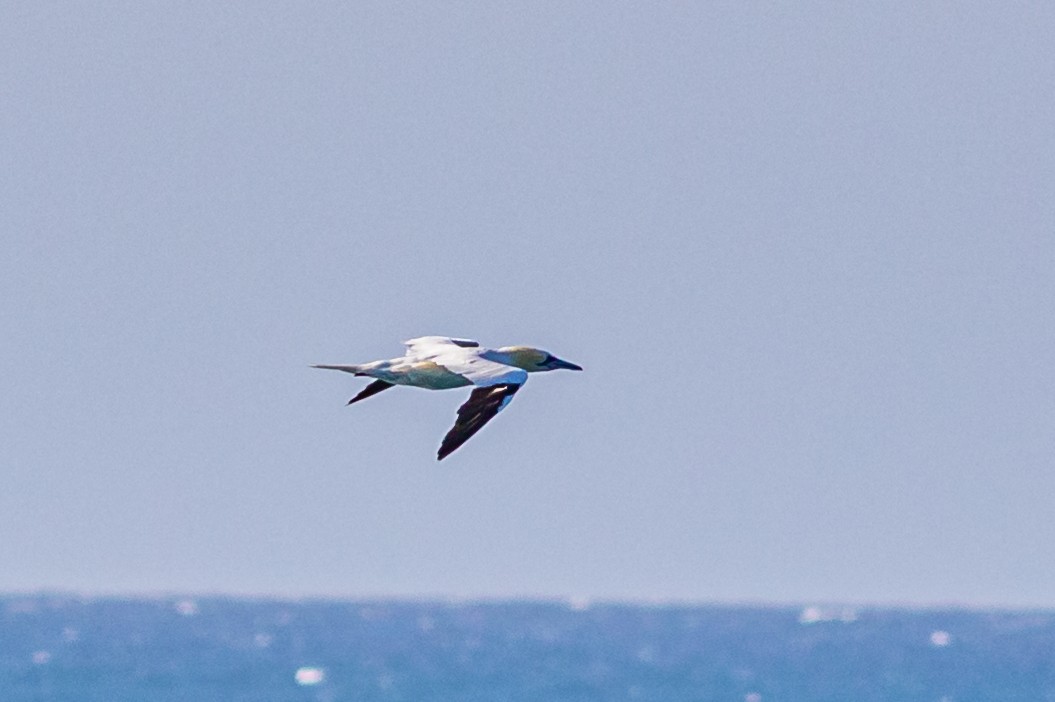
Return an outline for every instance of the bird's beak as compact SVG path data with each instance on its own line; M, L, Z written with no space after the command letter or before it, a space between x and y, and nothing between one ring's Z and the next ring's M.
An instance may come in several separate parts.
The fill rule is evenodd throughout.
M551 369L555 370L558 369L565 369L577 371L583 371L582 367L573 363L568 362L558 358L554 358L549 365Z

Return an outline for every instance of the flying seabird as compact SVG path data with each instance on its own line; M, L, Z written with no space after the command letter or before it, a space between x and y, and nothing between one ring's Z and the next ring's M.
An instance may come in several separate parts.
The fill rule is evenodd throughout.
M458 448L508 405L513 396L527 380L528 373L565 369L581 371L582 367L558 358L543 350L522 346L514 346L495 349L482 348L477 341L439 336L426 336L404 341L407 351L403 357L354 365L313 365L314 368L338 370L375 379L346 404L352 404L396 385L405 385L435 390L449 389L471 385L475 386L468 399L459 409L454 427L444 436L436 459L441 460Z

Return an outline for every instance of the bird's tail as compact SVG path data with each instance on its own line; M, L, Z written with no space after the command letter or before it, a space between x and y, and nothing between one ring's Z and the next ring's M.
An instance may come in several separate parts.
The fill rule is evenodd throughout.
M350 373L357 375L366 375L363 372L363 367L359 365L337 365L318 364L310 366L313 368L337 370Z
M314 368L337 370L351 373L357 376L368 376L372 375L371 370L376 369L377 364L353 365L337 365L318 364L310 366ZM349 405L372 396L380 392L389 388L394 387L394 384L381 379L376 379L367 386L348 402Z

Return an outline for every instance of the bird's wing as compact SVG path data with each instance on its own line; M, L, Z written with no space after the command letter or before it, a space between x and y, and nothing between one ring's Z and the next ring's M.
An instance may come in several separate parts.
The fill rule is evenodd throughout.
M384 390L394 387L394 384L378 379L368 385L347 403L349 405L372 396Z
M516 392L527 380L528 374L522 369L489 360L479 355L479 344L475 341L445 337L423 337L405 342L410 353L418 359L431 361L463 377L476 386L469 398L459 409L456 423L444 438L438 453L440 461L463 444L506 406Z
M410 357L417 361L428 361L439 365L453 373L460 375L473 384L479 386L488 386L502 383L522 385L527 379L527 372L515 367L487 359L482 356L476 342L468 340L452 339L445 337L423 337L406 342Z
M500 383L481 386L474 389L467 401L459 408L456 423L444 438L436 458L440 461L463 444L501 411L510 401L523 383Z
M483 358L471 352L467 353L457 350L449 353L435 354L430 360L452 372L462 376L478 387L483 387L501 384L522 385L528 378L527 372L522 369L500 363Z
M405 341L404 344L412 353L429 353L435 351L441 351L446 348L456 347L467 348L475 348L479 347L479 342L472 340L438 336L424 336Z

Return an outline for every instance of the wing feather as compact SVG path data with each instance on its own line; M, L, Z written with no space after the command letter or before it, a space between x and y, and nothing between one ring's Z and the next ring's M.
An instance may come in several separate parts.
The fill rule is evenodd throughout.
M349 405L372 396L384 390L394 387L394 384L378 379L369 384L347 403Z
M458 448L463 444L499 413L510 401L521 385L517 382L476 387L470 395L469 399L459 408L455 425L444 438L438 452L437 460L441 460Z

